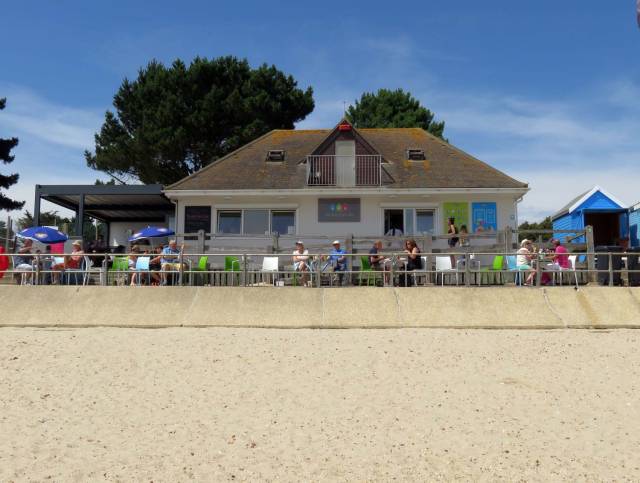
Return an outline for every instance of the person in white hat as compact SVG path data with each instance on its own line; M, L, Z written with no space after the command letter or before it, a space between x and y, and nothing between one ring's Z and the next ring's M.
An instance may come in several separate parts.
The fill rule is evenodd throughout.
M533 266L533 261L534 255L532 242L526 238L521 241L521 248L517 252L517 269L526 272L528 275L524 285L532 285L536 274L536 270Z
M332 268L334 272L338 272L339 285L342 285L345 272L347 268L347 261L346 252L341 247L340 240L334 240L332 243L332 249L328 258L327 259L328 263Z
M308 250L304 249L304 244L300 239L296 243L296 247L292 254L292 258L294 270L302 273L301 280L302 285L306 285L308 278L308 273L310 269L309 264L309 259Z

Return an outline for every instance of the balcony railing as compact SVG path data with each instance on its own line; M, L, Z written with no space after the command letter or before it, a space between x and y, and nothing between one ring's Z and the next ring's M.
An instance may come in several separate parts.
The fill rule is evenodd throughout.
M370 186L380 186L382 178L381 155L357 155L353 156L331 155L308 155L307 160L307 186L324 186L347 187Z

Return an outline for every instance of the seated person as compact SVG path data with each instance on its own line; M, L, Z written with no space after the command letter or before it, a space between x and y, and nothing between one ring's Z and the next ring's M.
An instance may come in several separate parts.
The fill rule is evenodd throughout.
M128 266L130 271L134 271L131 276L131 281L130 283L133 287L136 283L137 278L138 280L138 275L135 271L137 263L138 256L136 254L140 253L140 249L137 245L133 245L130 250L131 254L128 258Z
M149 268L151 272L151 285L158 285L161 283L161 279L159 273L162 267L161 264L162 253L163 247L159 246L154 249L155 256L150 259Z
M334 272L340 272L338 275L340 285L342 285L344 273L340 273L346 271L347 267L347 257L345 256L346 252L342 249L339 240L335 240L332 242L333 247L328 258L328 263L332 268Z
M369 262L372 270L377 271L383 271L388 272L391 268L391 259L379 254L383 249L383 244L381 240L376 240L373 245L369 252ZM389 274L385 273L384 277L385 277L384 281L385 285L389 283Z
M302 272L301 282L304 286L308 281L308 277L307 273L310 271L310 258L308 254L308 250L304 249L304 243L300 240L296 242L296 248L292 254L292 258L294 270L297 271Z
M17 273L23 281L29 285L32 281L32 273L34 269L33 264L33 257L28 255L32 253L33 241L30 239L25 239L22 247L18 251L19 256L13 257L14 261L14 270L23 273Z
M525 271L528 275L524 285L532 285L537 271L533 266L532 262L534 257L532 241L525 239L521 243L521 248L517 252L516 266L518 270Z
M558 239L553 239L551 242L553 246L553 253L554 251L553 261L554 265L562 269L570 269L571 265L569 259L567 250L561 243Z
M51 269L59 272L63 270L80 270L84 255L84 251L82 249L82 242L79 240L75 240L72 244L72 254L64 257L63 262L52 265ZM54 276L54 283L58 283L60 275L61 274L57 273Z
M407 272L422 269L422 259L420 254L421 252L414 239L410 239L405 242L406 264L404 268L405 272L400 274L399 278L400 280L400 286L407 287L413 285L414 279L412 276L408 276Z
M179 271L181 267L181 263L178 261L180 255L184 249L184 245L183 243L178 251L176 239L172 240L170 240L168 246L164 247L162 251L161 264L161 268L162 272L171 271ZM162 283L166 285L166 275L164 272L162 275Z

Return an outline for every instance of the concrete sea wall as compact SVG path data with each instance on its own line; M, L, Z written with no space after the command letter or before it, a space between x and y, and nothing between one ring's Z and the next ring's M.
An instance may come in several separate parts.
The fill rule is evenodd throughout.
M296 287L265 287L259 288L225 287L114 287L2 286L0 290L0 326L69 327L171 327L178 326L201 327L330 328L390 328L413 327L450 328L640 328L640 288L585 287L580 289L561 287L535 289L511 287L481 288L383 288L365 287L316 289Z

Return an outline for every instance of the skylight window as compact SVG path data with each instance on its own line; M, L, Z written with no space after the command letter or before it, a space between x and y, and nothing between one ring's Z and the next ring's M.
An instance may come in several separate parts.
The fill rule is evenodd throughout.
M269 150L267 153L266 161L271 162L283 162L285 159L285 151L283 150Z
M415 161L422 161L426 159L425 154L423 149L411 148L412 149L407 149L406 155L408 160Z

